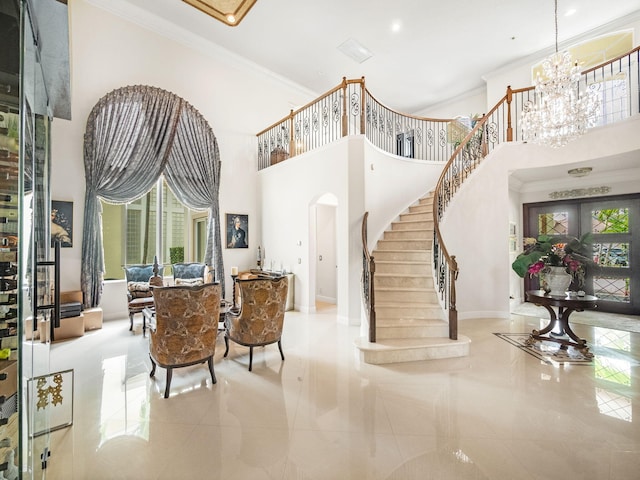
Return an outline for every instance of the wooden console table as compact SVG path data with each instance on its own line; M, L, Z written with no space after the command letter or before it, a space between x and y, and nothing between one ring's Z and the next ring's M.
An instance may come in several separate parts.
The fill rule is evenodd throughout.
M526 296L528 300L538 306L542 306L549 312L550 318L549 324L541 330L533 330L527 342L529 345L542 340L555 342L561 344L561 348L566 349L570 346L576 347L585 357L590 358L594 355L590 353L585 340L578 337L571 329L569 323L569 317L573 311L583 311L587 309L593 309L597 308L597 297L589 295L579 296L558 296L546 294L543 290L526 291ZM557 334L551 333L556 324L561 331ZM558 311L557 315L552 307L557 307ZM566 334L571 340L563 338Z

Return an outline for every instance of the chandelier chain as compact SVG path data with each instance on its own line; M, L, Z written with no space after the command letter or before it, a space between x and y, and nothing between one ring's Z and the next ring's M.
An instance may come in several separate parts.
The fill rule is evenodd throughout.
M557 12L558 8L558 0L554 0L555 6L554 12L555 26L555 52L558 53L558 16Z

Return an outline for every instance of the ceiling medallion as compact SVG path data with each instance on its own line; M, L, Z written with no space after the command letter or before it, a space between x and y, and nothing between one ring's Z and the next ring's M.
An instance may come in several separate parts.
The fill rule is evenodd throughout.
M556 52L543 61L544 78L538 74L535 83L535 102L527 101L524 105L522 116L522 131L523 141L541 144L553 147L560 147L585 133L587 129L594 126L599 110L599 99L594 90L579 93L580 70L576 62L572 62L571 55L567 52L558 52L557 0L555 0L555 42Z
M256 2L258 0L182 0L186 3L222 22L230 26L237 26Z

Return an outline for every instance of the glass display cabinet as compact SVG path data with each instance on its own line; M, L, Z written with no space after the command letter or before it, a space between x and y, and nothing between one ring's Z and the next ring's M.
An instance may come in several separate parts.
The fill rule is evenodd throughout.
M53 388L41 383L50 373L49 348L51 337L45 329L53 330L59 312L59 249L52 249L50 242L50 126L54 114L55 98L59 88L55 83L61 78L68 82L68 71L60 77L53 64L68 69L68 24L66 4L53 0L0 0L0 479L46 478L46 467L49 460L49 416L47 406ZM66 49L67 62L57 62L46 44L57 44ZM38 18L47 22L44 34L38 27ZM62 42L54 39L59 34Z

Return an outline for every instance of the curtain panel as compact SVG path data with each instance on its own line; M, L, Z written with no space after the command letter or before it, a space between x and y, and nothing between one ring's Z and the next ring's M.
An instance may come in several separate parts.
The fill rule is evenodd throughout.
M182 110L178 124L174 141L164 173L167 184L179 201L191 209L201 210L208 209L207 237L204 262L215 268L216 277L220 279L223 293L225 285L224 281L219 206L219 190L221 165L217 141L208 123L193 106L187 104Z
M105 95L93 108L88 118L84 139L84 159L86 188L82 248L81 284L85 308L97 307L101 300L104 275L104 257L100 199L117 204L124 204L139 198L152 188L173 158L173 179L170 187L187 206L209 210L209 230L213 236L212 223L219 219L218 208L219 156L215 137L205 119L186 101L172 93L155 87L138 85L120 88ZM205 181L213 179L216 186L208 185L197 175L208 172L199 163L214 163L218 162L217 167L210 167L217 173L209 175ZM209 236L207 246L208 260L217 257L222 273L221 245L214 256ZM187 141L197 144L186 146ZM184 171L194 172L187 175Z

